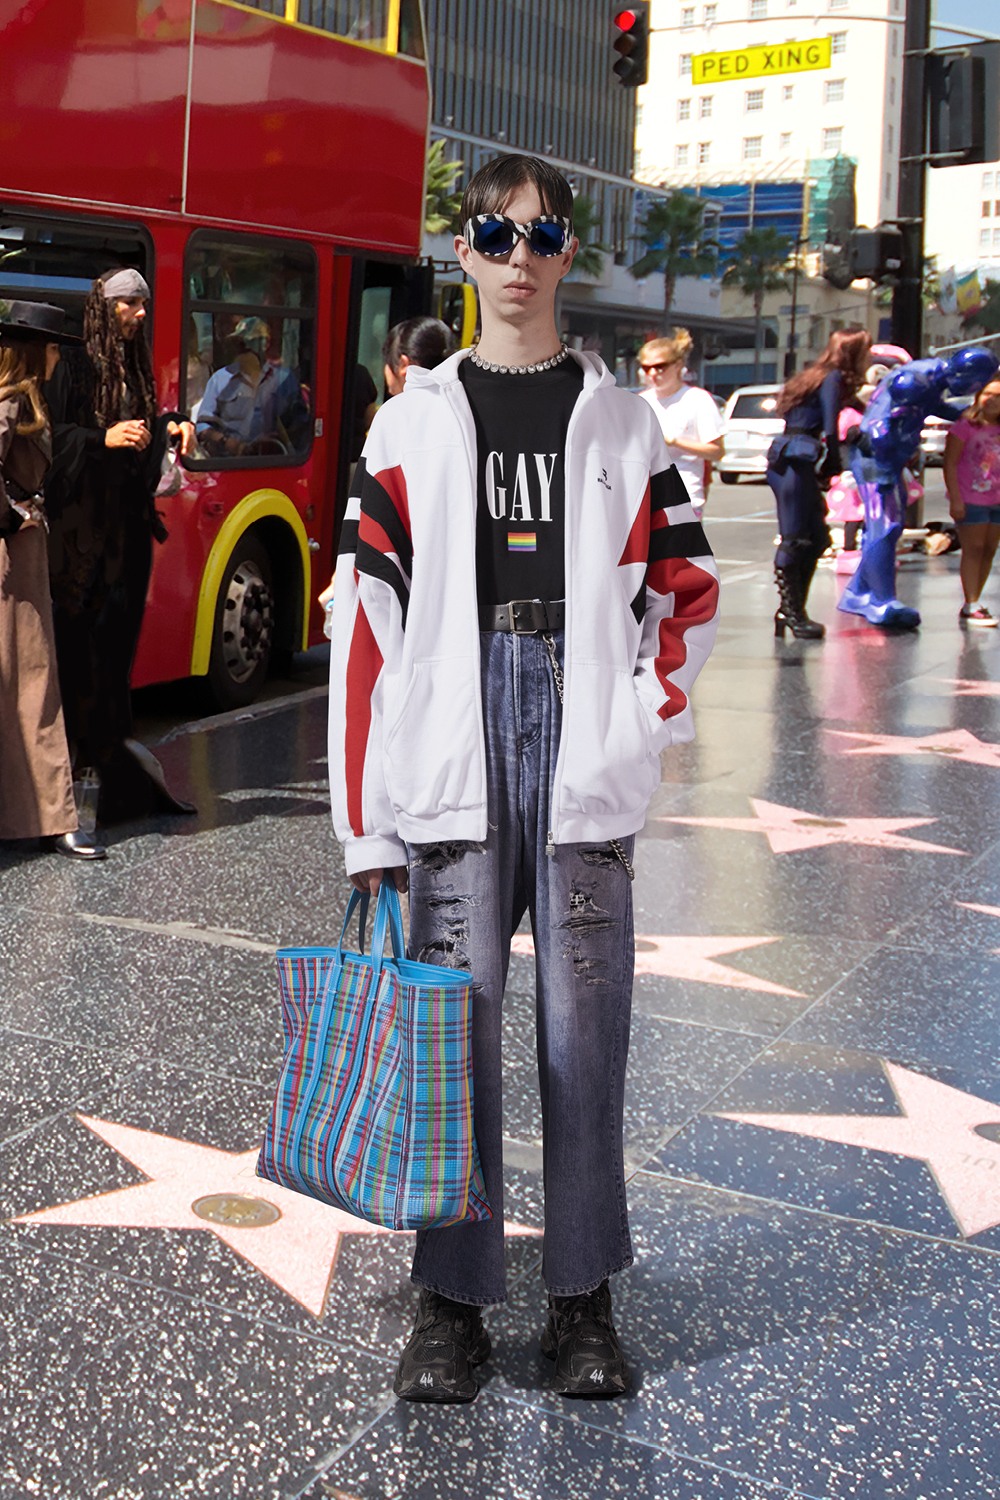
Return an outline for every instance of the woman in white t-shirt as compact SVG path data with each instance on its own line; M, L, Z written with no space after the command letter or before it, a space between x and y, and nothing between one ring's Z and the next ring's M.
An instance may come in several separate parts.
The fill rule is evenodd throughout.
M676 466L687 488L695 513L700 516L705 500L704 474L706 463L717 463L725 451L721 438L724 428L723 419L712 396L703 388L683 384L685 362L694 342L686 329L675 329L670 337L652 340L643 345L639 353L639 365L650 387L641 394L656 413L667 445L669 458Z

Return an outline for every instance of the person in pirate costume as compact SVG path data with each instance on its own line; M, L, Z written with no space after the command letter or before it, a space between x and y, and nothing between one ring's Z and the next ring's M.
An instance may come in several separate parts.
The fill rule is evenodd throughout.
M104 826L155 813L194 811L170 795L157 759L133 739L129 678L144 614L154 540L165 541L167 534L154 503L168 440L177 438L184 454L193 442L193 427L180 416L159 411L149 350L143 330L150 287L135 269L108 272L93 283L84 311L84 348L68 350L45 391L52 418L53 460L45 488L50 527L49 558L59 675L68 736L76 768L94 767L100 780L97 821Z

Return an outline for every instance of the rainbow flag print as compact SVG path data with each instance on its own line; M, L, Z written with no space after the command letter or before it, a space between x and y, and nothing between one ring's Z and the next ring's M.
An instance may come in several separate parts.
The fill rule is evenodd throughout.
M536 552L536 532L514 532L508 531L508 551L517 553Z

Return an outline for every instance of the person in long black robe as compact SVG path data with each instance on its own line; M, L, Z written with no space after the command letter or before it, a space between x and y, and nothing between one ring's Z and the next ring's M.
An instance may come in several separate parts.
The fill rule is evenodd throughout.
M156 758L134 742L129 678L142 623L151 568L153 539L162 542L167 536L154 502L167 442L178 430L177 415L157 412L147 358L118 363L126 378L118 381L109 412L106 365L92 330L85 325L88 348L67 351L45 391L53 426L53 463L44 487L49 521L49 555L58 666L68 736L76 768L95 767L100 780L97 822L107 825L159 812L184 812L193 810L170 795ZM106 276L88 302L88 316L95 295L105 297ZM142 340L141 321L131 336Z

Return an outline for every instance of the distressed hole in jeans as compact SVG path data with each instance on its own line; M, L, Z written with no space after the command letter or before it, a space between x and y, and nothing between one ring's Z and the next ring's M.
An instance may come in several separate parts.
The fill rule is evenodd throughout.
M447 968L468 970L470 966L465 950L469 935L469 923L465 920L460 918L444 919L438 923L438 935L423 945L417 955L418 961Z
M483 853L484 843L469 841L449 841L419 846L412 860L413 867L426 870L431 873L438 873L457 864L469 853Z
M572 882L569 900L569 909L566 919L560 924L560 928L567 929L581 937L613 927L616 923L609 913L596 905L591 891L582 889L578 882Z
M593 867L616 869L621 867L618 857L608 846L602 846L597 848L580 850L580 858L584 864Z
M583 980L588 984L608 984L607 976L595 971L606 969L607 965L604 960L587 956L581 952L579 944L571 943L563 951L563 957L572 959L576 977Z
M441 895L441 896L425 898L424 904L429 911L435 912L448 908L459 908L465 906L474 907L478 905L478 899L471 895Z

